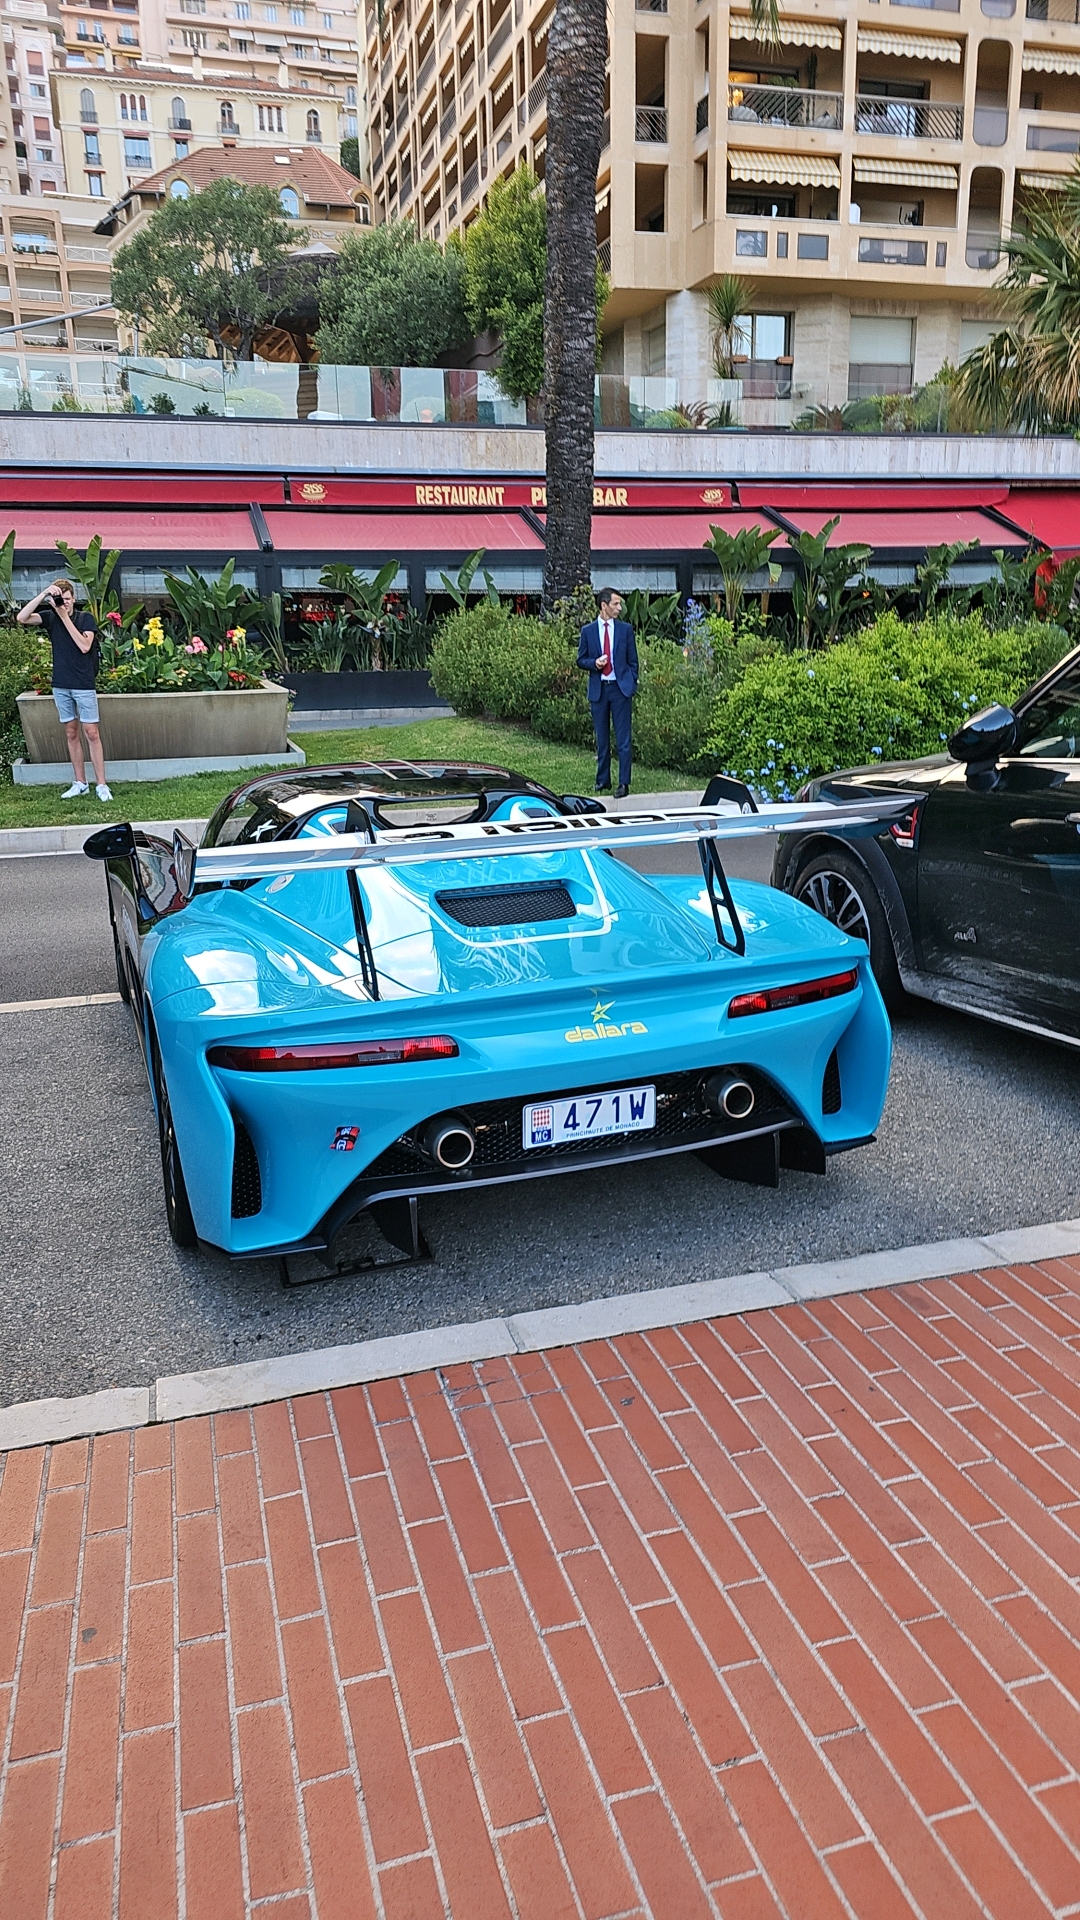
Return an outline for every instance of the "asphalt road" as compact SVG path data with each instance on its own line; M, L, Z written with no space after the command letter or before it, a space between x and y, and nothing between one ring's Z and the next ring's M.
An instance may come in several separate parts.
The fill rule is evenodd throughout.
M165 1228L152 1114L138 1049L125 1008L113 1005L0 1014L0 1277L4 1299L0 1403L150 1381L156 1375L803 1260L833 1257L1080 1215L1080 1091L1075 1060L1062 1050L920 1004L896 1025L893 1081L878 1142L833 1161L825 1179L786 1172L776 1193L728 1183L689 1157L421 1203L433 1263L285 1292L269 1263L233 1267L221 1257L175 1249ZM0 1003L114 988L102 877L80 856L0 861ZM767 850L739 849L744 872L767 870Z

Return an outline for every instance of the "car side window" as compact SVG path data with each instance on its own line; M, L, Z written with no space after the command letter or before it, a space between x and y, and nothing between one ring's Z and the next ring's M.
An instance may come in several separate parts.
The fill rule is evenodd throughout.
M250 800L242 801L223 823L216 840L218 847L239 844L255 844L278 837L281 831L282 821L277 809L269 807L262 796L253 796Z
M1054 759L1070 759L1080 757L1080 672L1074 671L1046 693L1036 704L1025 712L1021 721L1021 741L1017 750L1021 756Z

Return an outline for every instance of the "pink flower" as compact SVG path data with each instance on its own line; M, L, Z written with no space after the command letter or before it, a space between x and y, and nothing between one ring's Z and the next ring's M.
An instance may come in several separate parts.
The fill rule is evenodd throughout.
M184 648L185 653L192 655L206 654L209 651L199 636L192 636L191 640L188 645Z
M111 611L104 616L108 622L119 628L122 624L122 617L120 613L116 611Z

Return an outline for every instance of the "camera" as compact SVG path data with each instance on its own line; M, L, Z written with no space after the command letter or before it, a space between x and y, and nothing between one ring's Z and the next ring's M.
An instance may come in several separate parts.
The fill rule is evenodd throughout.
M62 609L64 603L62 594L51 594L49 597L50 603L54 609L58 610Z

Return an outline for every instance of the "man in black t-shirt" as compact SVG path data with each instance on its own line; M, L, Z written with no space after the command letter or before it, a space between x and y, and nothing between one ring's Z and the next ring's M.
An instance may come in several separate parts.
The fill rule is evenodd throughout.
M101 653L93 619L87 612L75 612L74 589L70 580L59 579L25 605L17 615L19 625L44 627L51 642L53 698L65 732L74 780L61 796L66 799L81 797L90 792L85 777L85 755L80 736L81 728L94 772L98 800L108 802L113 798L105 778L105 766L98 725L99 713L95 682Z

